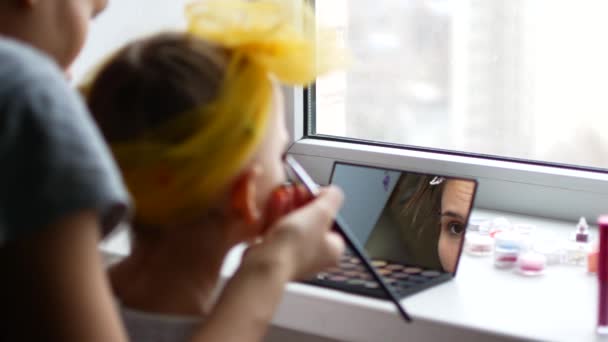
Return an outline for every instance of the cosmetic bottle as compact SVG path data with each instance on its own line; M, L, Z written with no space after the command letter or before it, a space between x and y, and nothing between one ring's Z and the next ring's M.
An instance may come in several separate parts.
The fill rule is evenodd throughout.
M565 253L564 264L583 266L586 264L587 255L592 250L589 241L589 228L585 218L581 217L576 227L575 233L574 231L571 237L565 247Z
M578 224L577 224L575 232L573 234L572 240L581 243L588 243L589 241L589 227L585 218L586 217L580 217Z

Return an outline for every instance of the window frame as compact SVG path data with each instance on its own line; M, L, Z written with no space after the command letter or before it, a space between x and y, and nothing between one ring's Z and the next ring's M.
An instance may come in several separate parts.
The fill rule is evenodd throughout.
M479 184L475 207L575 222L580 216L584 216L593 223L599 215L608 212L608 173L604 172L567 167L453 154L437 151L423 151L401 146L384 146L356 141L342 141L338 138L321 137L308 134L307 121L307 107L314 105L306 94L309 90L298 87L286 87L284 92L286 108L285 115L287 127L292 143L288 152L296 157L320 184L327 184L333 163L338 161L442 175L477 179Z

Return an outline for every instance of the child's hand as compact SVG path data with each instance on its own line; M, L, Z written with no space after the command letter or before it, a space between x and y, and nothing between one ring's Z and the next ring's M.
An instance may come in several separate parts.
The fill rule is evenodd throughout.
M319 197L312 199L308 196L303 206L282 217L269 228L264 241L251 247L242 259L244 264L251 262L260 261L283 267L288 280L308 278L328 267L336 264L344 250L344 243L341 237L336 233L331 231L336 214L343 203L343 193L336 187L324 188Z

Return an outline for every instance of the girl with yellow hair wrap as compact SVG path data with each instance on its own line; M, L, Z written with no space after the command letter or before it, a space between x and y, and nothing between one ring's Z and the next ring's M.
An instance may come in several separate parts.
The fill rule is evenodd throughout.
M211 0L192 3L186 7L187 31L183 33L164 33L129 44L110 58L94 76L86 91L87 102L122 171L135 203L134 242L131 255L109 270L112 286L121 303L129 332L137 336L129 327L129 309L189 315L208 313L222 260L230 248L242 242L264 239L274 232L265 232L273 222L287 212L308 202L311 196L297 188L281 187L285 180L281 159L287 147L287 134L283 120L282 96L278 84L303 85L313 82L318 75L344 64L344 56L334 32L317 29L313 11L304 0ZM294 264L309 262L311 250L287 251L281 246L281 254L296 255ZM321 270L321 264L293 273L300 276ZM328 230L331 217L321 216L310 221L322 220L321 226ZM317 234L333 240L334 252L340 250L336 235ZM154 340L148 335L141 340Z
M128 139L117 141L110 140L114 154L122 170L135 201L137 221L156 225L196 217L230 181L253 153L265 133L273 95L271 76L283 83L293 85L305 85L315 80L316 76L342 63L340 56L344 56L330 33L316 30L312 9L302 1L261 1L219 0L198 2L189 5L186 10L189 37L201 38L216 47L224 49L227 55L225 69L215 97L208 102L195 104L190 108L176 108L171 118L159 125L131 135ZM103 127L109 116L116 116L123 110L112 108L114 113L95 112L97 102L113 102L105 92L107 87L99 83L100 75L90 90L89 101L104 130L111 131L112 127ZM155 93L167 101L171 94L170 90L166 94ZM110 62L102 74L113 67ZM132 114L122 113L120 120ZM150 101L141 97L140 101ZM121 58L120 53L114 60Z

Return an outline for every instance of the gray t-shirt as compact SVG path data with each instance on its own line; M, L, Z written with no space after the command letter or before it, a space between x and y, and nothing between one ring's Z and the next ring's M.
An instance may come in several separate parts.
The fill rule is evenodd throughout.
M21 43L0 36L0 246L4 243L41 229L63 217L81 210L94 209L100 213L100 220L105 234L123 219L128 207L129 198L117 168L110 154L79 95L67 82L58 66L50 59L36 50Z

